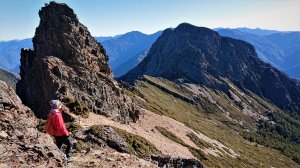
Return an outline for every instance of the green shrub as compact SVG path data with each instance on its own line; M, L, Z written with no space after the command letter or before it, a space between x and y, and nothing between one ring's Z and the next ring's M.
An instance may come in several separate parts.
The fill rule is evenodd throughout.
M71 132L74 131L78 130L82 128L79 123L73 122L67 122L66 124L67 130Z
M189 147L189 151L197 158L200 160L207 160L207 158L205 154L202 150L191 147Z
M200 139L193 133L191 132L186 135L190 138L191 142L192 141L200 148L214 148L211 144L206 142L201 139Z
M75 99L75 100L68 98L66 98L62 101L64 101L66 106L70 109L70 111L77 115L79 115L84 118L88 118L89 114L89 110L87 106L79 101L80 100Z
M164 128L159 126L154 127L163 135L169 139L182 145L186 146L186 145L183 140L177 137L176 135Z
M275 112L271 112L267 115L273 122L263 120L259 120L257 127L257 132L245 132L242 134L244 138L250 141L269 147L276 149L280 151L285 155L289 157L296 162L300 164L300 129L299 131L300 122L297 116L293 117L281 111L277 111Z
M90 127L90 129L92 133L93 134L97 136L98 137L99 137L99 133L100 135L102 128L103 130L103 125L94 125Z
M38 119L38 125L35 127L41 132L46 133L45 128L45 126L46 120Z

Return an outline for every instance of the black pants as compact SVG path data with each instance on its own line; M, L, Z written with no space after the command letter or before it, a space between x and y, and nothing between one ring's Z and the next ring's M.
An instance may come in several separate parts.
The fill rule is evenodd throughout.
M62 150L62 146L63 144L67 145L67 147L65 153L68 158L71 156L71 151L73 146L73 142L70 136L54 136L55 138L57 147L61 150Z

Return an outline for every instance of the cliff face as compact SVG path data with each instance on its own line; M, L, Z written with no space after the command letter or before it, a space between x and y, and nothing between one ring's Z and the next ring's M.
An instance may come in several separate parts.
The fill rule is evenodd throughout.
M63 166L63 158L62 154L53 142L53 140L47 135L38 131L36 128L38 122L33 113L28 107L24 106L19 98L15 93L13 89L4 82L0 80L0 157L0 167L25 167L29 165L33 167L39 166L40 167L59 167Z
M17 92L24 104L30 107L38 117L46 117L49 109L49 100L58 98L64 101L77 100L84 105L91 111L118 119L125 122L137 120L138 114L136 106L132 103L130 98L123 94L122 90L114 80L111 70L107 63L108 58L101 44L95 40L85 26L81 24L71 8L64 4L51 2L39 11L40 23L36 30L33 40L34 49L22 49L21 54L21 80L17 86Z
M205 28L196 27L185 23L180 25L175 30L167 29L163 33L153 45L145 59L135 68L121 78L121 80L126 80L132 82L143 75L147 75L166 78L172 80L183 79L191 83L204 84L209 87L219 89L223 91L228 91L228 87L224 79L227 78L244 91L250 91L255 93L260 96L268 99L281 108L300 113L300 87L299 82L290 79L285 75L270 65L263 62L258 58L253 46L243 41L225 37L221 37L218 33L212 30Z

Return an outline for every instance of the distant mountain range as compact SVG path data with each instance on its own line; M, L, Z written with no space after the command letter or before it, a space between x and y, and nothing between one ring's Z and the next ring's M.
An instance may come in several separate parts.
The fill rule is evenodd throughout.
M253 34L245 32L242 32L237 29L218 29L218 33L221 35L238 39L248 42L254 46L257 52L259 57L266 62L271 64L282 71L288 74L289 76L300 79L300 71L296 71L299 66L300 60L300 32L281 32L268 35L261 35ZM259 33L262 34L269 34L267 33Z
M120 76L124 74L135 66L140 62L142 57L140 55L146 52L160 35L161 31L148 35L137 31L133 31L120 35L104 37L95 37L97 41L101 43L105 47L106 51L109 56L109 63L115 75L116 76ZM20 58L20 54L21 48L32 48L32 38L27 38L29 39L20 40L6 41L0 42L0 57L2 61L0 63L0 68L2 68L10 71L19 73Z
M100 37L95 37L95 38L98 42L102 42L108 40L110 40L121 37L123 34L119 34L121 35L110 36Z
M287 32L274 30L239 28L234 29L224 28L217 28L215 29L221 35L246 41L253 45L255 48L259 57L264 61L271 64L285 73L294 78L300 79L300 32ZM151 46L161 34L161 31L148 35L137 31L134 31L123 34L114 36L102 37L96 37L97 41L102 43L109 57L109 63L116 77L118 77L124 74L134 67L144 58ZM24 47L27 48L31 48L32 44L31 39L26 39L22 40L17 40L0 42L0 68L15 72L19 72L20 49Z
M125 74L130 70L136 66L147 56L149 49L144 49L146 50L143 50L138 54L135 55L130 58L125 62L118 66L114 71L115 77L117 77L121 76Z
M32 48L32 43L31 38L26 38L28 39L18 40L4 41L0 41L0 68L8 70L14 72L19 72L20 58L20 54L21 48Z
M242 28L237 28L233 29L229 28L216 28L212 30L218 31L224 29L238 30L239 31L244 33L248 33L258 35L264 36L265 35L269 35L277 33L283 33L283 32L283 31L273 30L270 30L257 28L253 29L244 27ZM289 31L284 31L284 32L287 32Z
M222 36L229 37L246 41L252 44L255 48L260 58L264 61L268 63L271 63L273 66L278 67L281 62L283 57L284 57L284 54L281 48L276 45L274 45L271 41L266 39L266 38L259 35L242 32L238 30L234 29L221 29L217 32Z
M109 64L111 67L116 77L120 76L124 74L129 70L139 63L139 58L141 58L140 55L146 52L161 34L161 31L148 35L137 31L133 31L125 34L119 37L120 38L115 38L108 40L103 41L102 44L106 50L106 51L109 56ZM131 60L128 64L123 64L128 61Z

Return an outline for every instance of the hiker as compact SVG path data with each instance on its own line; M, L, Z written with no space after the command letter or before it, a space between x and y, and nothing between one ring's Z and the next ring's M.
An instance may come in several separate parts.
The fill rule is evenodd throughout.
M71 133L67 131L66 126L62 117L62 102L61 102L58 100L51 100L50 103L51 108L46 124L46 132L51 135L55 137L56 143L56 144L60 150L61 150L63 144L66 144L67 146L65 153L66 159L69 159L71 155L71 151L73 146L73 142L71 137Z

